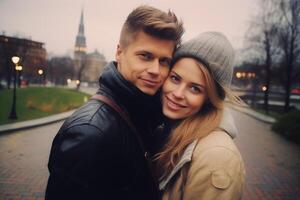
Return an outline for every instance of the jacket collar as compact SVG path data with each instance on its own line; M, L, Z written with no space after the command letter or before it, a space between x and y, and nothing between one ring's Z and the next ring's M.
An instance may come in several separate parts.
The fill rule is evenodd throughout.
M194 150L197 144L198 140L195 140L187 146L179 161L175 166L169 175L160 182L159 187L160 190L164 190L169 182L174 177L177 172L181 170L182 167L186 164L191 162ZM236 137L237 133L237 129L234 122L232 115L229 109L230 108L225 107L224 109L222 118L220 124L218 128L224 131L230 136L233 138Z
M176 173L187 163L191 162L194 149L195 149L197 142L197 140L195 140L195 141L188 145L180 159L180 160L176 165L169 175L159 183L159 188L160 190L164 190L165 189L167 185Z
M136 111L137 109L150 111L154 109L156 110L160 107L159 94L153 95L155 96L148 95L139 90L135 85L124 79L117 69L117 62L109 62L99 80L100 90L101 91L106 93L119 101L116 103L121 103L126 109L130 113L132 109Z

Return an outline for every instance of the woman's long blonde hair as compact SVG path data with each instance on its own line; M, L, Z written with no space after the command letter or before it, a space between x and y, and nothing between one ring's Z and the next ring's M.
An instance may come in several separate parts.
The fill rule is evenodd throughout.
M202 107L199 112L183 120L172 130L167 142L161 152L156 155L155 159L157 166L157 173L158 177L162 179L169 174L179 160L185 149L189 144L195 140L200 139L206 136L219 125L222 115L224 103L225 90L222 88L215 82L207 68L201 63L197 62L198 65L203 74L205 80L206 86L206 91L207 97L206 101Z

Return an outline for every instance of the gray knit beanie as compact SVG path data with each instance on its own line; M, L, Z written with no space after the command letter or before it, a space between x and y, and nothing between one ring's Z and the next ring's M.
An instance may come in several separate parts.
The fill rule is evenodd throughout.
M192 39L182 44L173 56L174 62L183 57L191 57L196 59L206 66L212 75L215 81L221 85L219 86L225 87L229 87L231 82L233 70L234 55L234 51L232 46L226 37L222 33L216 32L205 32Z

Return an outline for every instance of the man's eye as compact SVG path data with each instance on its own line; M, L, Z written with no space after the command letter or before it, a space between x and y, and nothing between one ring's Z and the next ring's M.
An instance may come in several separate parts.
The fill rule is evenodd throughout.
M152 56L151 55L146 53L141 53L143 54L139 54L139 57L144 60L148 60L152 59Z
M165 66L169 67L171 63L171 60L167 58L162 59L160 60L160 64L163 66Z

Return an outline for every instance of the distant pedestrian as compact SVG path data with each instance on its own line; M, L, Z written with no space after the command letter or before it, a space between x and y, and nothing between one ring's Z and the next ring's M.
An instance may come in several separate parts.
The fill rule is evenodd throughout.
M153 131L160 121L161 107L157 92L168 75L173 52L179 44L183 31L182 23L178 21L174 13L170 12L167 13L149 6L140 6L129 14L123 26L116 52L116 62L110 62L107 66L99 81L100 88L96 95L86 104L80 108L70 117L64 123L53 141L48 166L50 174L46 191L46 200L74 200L78 199L85 200L107 200L111 199L150 200L158 199L158 186L151 174L151 170L147 163L148 154L155 150Z
M159 177L161 177L160 188L163 193L163 200L210 200L214 199L227 200L232 200L241 199L244 180L244 166L243 161L239 152L232 140L235 136L237 131L232 118L228 109L224 109L224 101L225 97L238 103L238 100L229 91L233 68L234 51L231 45L227 39L223 34L216 32L206 32L201 34L197 37L185 43L175 52L173 64L168 78L163 86L162 93L163 113L169 120L164 129L171 130L169 137L162 151L157 154L157 166Z

